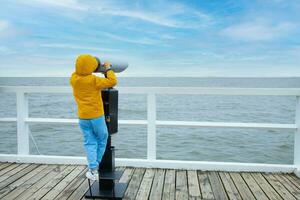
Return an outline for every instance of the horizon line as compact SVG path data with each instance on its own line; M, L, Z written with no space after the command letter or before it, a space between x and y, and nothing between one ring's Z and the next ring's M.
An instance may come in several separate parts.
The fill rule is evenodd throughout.
M119 78L300 78L300 76L116 76ZM70 76L0 76L0 78L70 78Z

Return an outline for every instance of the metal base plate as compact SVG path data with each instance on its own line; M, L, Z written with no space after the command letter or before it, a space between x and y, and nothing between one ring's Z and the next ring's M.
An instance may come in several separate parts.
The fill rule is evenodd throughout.
M125 191L127 187L127 183L115 183L114 189L110 190L99 190L99 182L97 181L93 183L93 184L91 187L91 192L89 188L88 190L85 194L85 198L90 199L96 198L109 199L119 199L121 200L123 198Z

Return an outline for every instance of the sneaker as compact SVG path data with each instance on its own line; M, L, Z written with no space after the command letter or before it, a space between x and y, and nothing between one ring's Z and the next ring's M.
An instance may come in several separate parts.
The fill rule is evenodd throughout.
M89 169L86 173L86 177L91 180L95 181L98 180L98 171L97 170L93 170Z

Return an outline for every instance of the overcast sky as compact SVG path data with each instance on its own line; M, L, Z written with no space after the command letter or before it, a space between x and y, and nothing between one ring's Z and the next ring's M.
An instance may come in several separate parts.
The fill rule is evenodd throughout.
M0 76L68 76L72 73L76 56L83 53L93 54L106 59L128 61L130 66L123 76L261 76L300 76L300 0L263 0L259 1L239 0L187 0L183 1L149 0L129 0L120 1L114 0L90 1L68 0L0 0Z

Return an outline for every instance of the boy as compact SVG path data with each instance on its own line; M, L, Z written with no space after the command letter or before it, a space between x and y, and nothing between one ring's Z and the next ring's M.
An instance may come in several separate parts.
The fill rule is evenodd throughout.
M79 55L76 61L76 69L70 79L70 83L73 89L73 93L78 109L79 125L84 137L84 143L89 169L86 174L87 179L96 180L98 179L98 167L103 155L105 151L108 135L105 119L103 105L101 94L101 89L113 87L117 84L117 79L114 73L110 68L110 63L104 62L106 78L101 78L92 74L96 69L99 63L97 59L90 55Z

